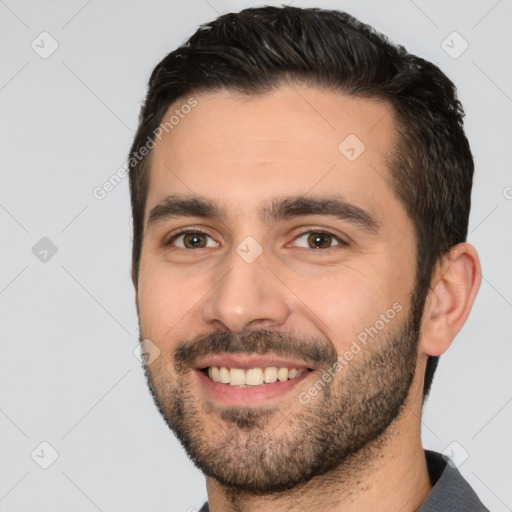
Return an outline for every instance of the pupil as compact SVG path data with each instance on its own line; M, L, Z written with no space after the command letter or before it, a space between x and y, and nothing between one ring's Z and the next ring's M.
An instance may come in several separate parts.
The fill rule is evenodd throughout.
M187 233L184 238L184 242L187 247L189 246L194 247L204 247L204 243L201 243L201 238L200 240L201 235L197 233Z
M316 247L314 248L320 248L329 247L329 241L328 243L329 237L331 235L320 233L314 233L316 234L311 234L309 238L309 242L314 244Z

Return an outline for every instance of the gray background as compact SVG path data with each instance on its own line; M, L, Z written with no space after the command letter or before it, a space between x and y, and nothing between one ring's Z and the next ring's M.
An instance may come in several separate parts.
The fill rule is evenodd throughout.
M161 1L32 1L0 0L0 139L2 143L0 205L1 235L0 268L1 353L0 368L0 511L192 511L206 499L204 479L191 463L156 411L146 387L140 363L134 354L138 332L130 270L131 227L127 177L100 201L92 193L123 165L137 124L138 111L151 70L161 58L192 34L198 25L221 14L259 3L215 0ZM447 449L459 461L459 469L491 511L512 511L512 340L512 177L511 170L512 120L512 2L504 0L458 1L294 1L292 5L328 7L345 10L376 27L417 54L438 64L456 84L467 114L466 129L477 164L469 238L481 255L483 282L471 315L447 354L442 357L423 419L423 446L440 451ZM465 43L451 32L458 31L470 47L455 59ZM54 39L59 46L52 55L39 56L50 51Z

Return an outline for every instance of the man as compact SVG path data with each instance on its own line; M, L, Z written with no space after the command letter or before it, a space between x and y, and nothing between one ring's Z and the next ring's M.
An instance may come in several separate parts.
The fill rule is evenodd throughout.
M149 355L144 369L157 407L207 481L208 501L200 510L213 512L306 510L355 511L487 511L460 473L437 453L422 449L420 431L422 406L429 391L439 356L447 350L468 316L480 284L480 267L476 249L466 242L473 169L472 155L462 127L463 112L451 81L434 65L410 54L345 13L315 9L264 7L225 15L201 27L189 41L163 59L153 71L129 161L133 224L133 275L142 346Z

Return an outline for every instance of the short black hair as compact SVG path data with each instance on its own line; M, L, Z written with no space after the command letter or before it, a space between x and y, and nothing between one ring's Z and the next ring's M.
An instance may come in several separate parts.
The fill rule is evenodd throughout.
M388 156L390 183L396 196L403 204L414 225L417 248L416 286L410 302L421 318L433 271L437 262L453 245L466 241L469 216L474 165L469 145L463 129L464 110L457 98L455 85L437 66L408 52L368 25L343 12L316 8L280 7L264 6L226 14L209 23L204 24L181 46L167 55L154 69L149 80L147 96L140 115L139 125L128 160L133 224L132 277L137 282L143 232L143 221L147 193L150 153L142 158L140 150L153 138L169 106L181 97L202 91L225 89L247 94L259 94L270 91L285 81L317 86L361 98L371 98L388 102L397 122L397 143ZM424 400L429 392L439 357L429 356L424 381Z

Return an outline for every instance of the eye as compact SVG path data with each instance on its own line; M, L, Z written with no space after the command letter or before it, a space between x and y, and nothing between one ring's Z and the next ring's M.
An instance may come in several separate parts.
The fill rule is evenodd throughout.
M207 233L197 229L186 229L175 234L163 245L168 246L174 246L181 249L200 249L205 248L218 247L219 244L212 239ZM349 244L336 235L326 230L317 229L305 232L294 239L295 243L302 240L306 245L298 246L303 248L322 249L328 249L335 246L348 246Z
M306 246L302 248L325 249L330 248L334 246L340 245L349 246L346 242L334 234L324 230L312 230L304 233L294 240L303 240L306 242ZM332 243L333 239L337 242L333 245Z
M183 230L171 237L165 244L167 246L172 245L176 245L176 247L183 249L192 249L212 247L216 247L219 245L212 240L210 236L204 232L197 230ZM208 237L212 241L209 245L207 239ZM180 241L180 243L175 244L176 241Z

